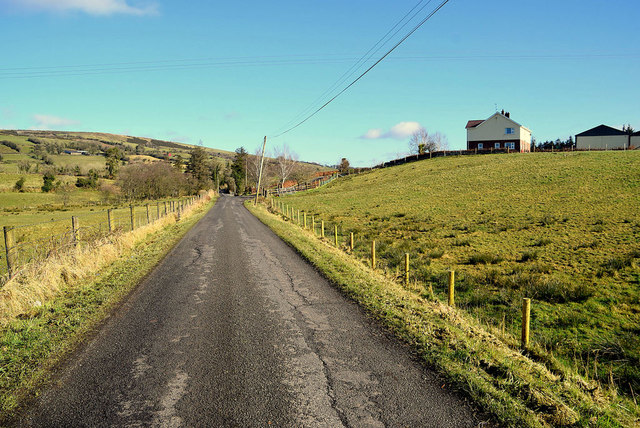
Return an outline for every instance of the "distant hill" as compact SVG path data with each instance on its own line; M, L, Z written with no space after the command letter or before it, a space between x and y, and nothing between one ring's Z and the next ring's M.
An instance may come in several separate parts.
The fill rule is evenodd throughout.
M65 147L84 146L88 148L92 146L99 150L103 150L111 146L117 146L124 147L127 152L135 152L136 147L142 146L144 154L156 157L170 154L174 156L178 154L184 157L190 151L197 146L183 143L149 138L106 133L88 132L48 131L22 130L0 130L0 141L6 136L17 137L27 141L32 140L39 142L55 143ZM223 159L231 160L234 156L233 152L206 147L202 147L213 156Z

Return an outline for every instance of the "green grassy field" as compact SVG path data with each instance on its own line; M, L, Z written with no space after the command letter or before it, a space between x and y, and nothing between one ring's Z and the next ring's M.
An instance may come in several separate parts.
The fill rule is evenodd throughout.
M621 392L632 396L640 390L640 187L640 151L627 152L551 153L451 157L434 159L343 178L321 189L283 198L285 203L327 222L327 235L331 236L334 223L339 225L341 246L350 232L355 232L355 256L367 262L371 240L376 240L379 263L389 276L401 278L405 252L410 254L412 280L422 289L432 288L436 296L443 300L447 270L456 270L456 304L486 325L512 337L519 337L522 297L532 297L532 340L534 345L590 379L613 385Z

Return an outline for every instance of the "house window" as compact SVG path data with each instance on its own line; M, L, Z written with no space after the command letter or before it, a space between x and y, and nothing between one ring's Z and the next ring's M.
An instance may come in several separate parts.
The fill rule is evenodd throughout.
M485 147L483 147L483 143L478 143L477 149L481 150Z
M505 148L511 149L515 149L515 143L513 142L508 142L506 143L505 144Z
M501 143L497 142L495 143L494 144L494 148L498 149L500 148L500 144Z
M515 129L513 128L505 128L505 134L513 134L515 133Z

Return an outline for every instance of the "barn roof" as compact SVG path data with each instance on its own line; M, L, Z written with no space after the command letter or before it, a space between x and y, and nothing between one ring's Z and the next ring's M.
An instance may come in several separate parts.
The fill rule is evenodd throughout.
M628 135L627 133L617 129L602 124L593 128L583 132L576 135L576 137L581 136L605 136L624 135Z

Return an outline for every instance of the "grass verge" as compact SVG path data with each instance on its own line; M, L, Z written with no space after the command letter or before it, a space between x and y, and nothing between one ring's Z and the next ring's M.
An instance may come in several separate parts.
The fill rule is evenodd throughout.
M630 400L616 395L615 388L605 389L596 382L587 380L534 349L524 352L512 344L505 343L465 312L448 307L437 300L428 291L403 286L372 270L346 253L318 239L311 233L271 213L265 207L246 204L250 211L326 276L332 282L402 339L411 344L427 364L448 377L450 381L461 387L482 407L494 415L502 423L509 426L530 427L561 426L591 426L606 427L637 426L640 422L638 409Z
M215 203L215 198L191 209L191 213L185 211L180 221L168 219L166 223L148 226L146 231L141 228L119 237L121 243L108 243L95 249L92 255L89 248L70 255L68 260L52 260L50 266L32 270L29 276L20 278L14 283L9 282L2 291L3 298L0 302L2 321L0 328L0 425L8 424L51 378L55 368L82 343L156 265L180 240L188 230L198 222ZM37 292L44 303L34 301L35 297L25 294L22 286L34 292L34 284L46 278L53 283L53 288L46 289L40 288ZM86 266L91 257L109 260L102 266ZM52 266L64 262L64 266L51 270ZM119 249L116 256L110 255Z

